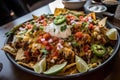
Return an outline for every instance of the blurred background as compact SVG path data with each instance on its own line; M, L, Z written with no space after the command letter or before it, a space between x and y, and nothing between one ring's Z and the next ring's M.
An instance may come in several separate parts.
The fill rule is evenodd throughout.
M38 8L39 8L55 0L0 0L0 26L13 20L26 14L37 9Z
M0 0L0 26L5 24L26 14L39 8L50 3L51 2L56 1L54 0ZM95 4L102 4L106 6L107 8L107 12L109 12L113 14L115 14L115 12L117 7L119 3L118 2L120 2L120 0L91 0L92 3ZM120 10L119 11L120 8L118 8L117 11L118 9L117 13L117 19L118 17L120 18L118 14L120 14ZM75 0L71 0L73 1ZM117 3L115 2L117 1Z

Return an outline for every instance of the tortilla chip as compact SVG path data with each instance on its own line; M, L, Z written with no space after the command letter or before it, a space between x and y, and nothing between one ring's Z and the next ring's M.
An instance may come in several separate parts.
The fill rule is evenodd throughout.
M78 73L78 69L77 71L76 66L74 66L64 72L60 71L62 72L59 72L59 75L63 75L64 74L65 75Z
M67 13L69 11L67 9L61 8L55 8L54 15L54 16L58 16L58 15Z
M39 18L38 16L32 14L33 19L35 20Z
M93 13L90 13L86 16L92 16L90 17L94 20L96 20L96 15L93 11Z
M22 48L17 51L17 56L16 54L15 60L23 60L27 57L24 56L24 50Z
M7 44L1 49L3 50L7 52L8 52L14 56L16 56L16 53L17 51L9 45Z
M76 16L81 16L85 15L84 11L72 11L74 10L70 11L68 11Z
M107 17L104 18L98 22L99 25L104 26L105 26L107 19Z
M16 62L19 64L23 66L27 67L31 69L33 69L34 63L32 62L27 63L29 64L21 62Z
M95 20L96 20L96 14L95 13L91 13L91 17Z
M76 65L76 63L72 63L66 66L62 69L62 72L65 72L66 70L71 68L72 67Z

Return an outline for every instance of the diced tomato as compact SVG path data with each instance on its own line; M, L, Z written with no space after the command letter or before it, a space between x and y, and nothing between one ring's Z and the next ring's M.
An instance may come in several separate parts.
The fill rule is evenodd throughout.
M48 51L52 50L52 46L50 45L48 46L46 46L46 50L50 50Z
M28 30L29 29L33 28L33 25L29 24L27 26Z
M29 51L27 49L24 53L25 57L29 60L30 60Z
M83 48L86 53L90 48L90 46L89 45L85 45Z
M80 16L79 19L81 20L85 17L82 16Z
M86 22L88 22L88 18L87 18L83 20Z
M38 56L40 54L39 50L37 50L34 52L34 56Z
M42 23L43 26L47 26L47 23L45 19Z
M38 39L40 40L44 37L41 36L39 36Z
M49 43L48 41L43 41L42 44L46 46L50 44Z
M53 41L54 42L58 40L58 38L54 36L52 39Z
M51 55L51 57L58 57L58 55L59 55L57 50L53 51L53 53Z
M64 40L60 39L59 42L59 43L64 44Z
M75 18L75 16L71 15L67 15L66 18L72 20L76 19Z
M78 38L82 38L82 32L77 32L76 34L75 32L75 37Z
M45 16L41 15L38 20L39 21L42 23L42 26L47 26L47 19L46 21Z
M76 24L74 26L75 29L77 29L81 27L82 26L82 22L76 22Z
M39 20L43 20L45 18L42 14L39 18Z
M43 39L44 38L47 40L51 38L49 37L51 37L49 33L47 33L43 35Z
M89 29L94 29L94 26L91 22L89 25Z
M41 43L41 39L44 37L40 36L39 36L37 40L37 42Z

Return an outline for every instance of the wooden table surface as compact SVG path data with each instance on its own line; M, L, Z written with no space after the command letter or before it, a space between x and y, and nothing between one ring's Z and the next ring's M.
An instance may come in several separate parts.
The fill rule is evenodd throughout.
M6 38L4 34L11 29L14 25L22 23L32 18L31 14L34 14L39 16L40 15L44 13L51 13L50 9L48 5L45 6L34 11L28 14L13 21L0 27L0 62L4 63L3 64L3 68L1 72L0 73L0 80L42 80L38 77L33 75L19 69L10 62L6 56L4 52L4 51L1 50L1 49L3 46ZM113 66L113 68L112 72L106 80L120 80L120 55L118 55L115 61L115 64L110 66ZM120 27L120 21L117 20L117 21L113 19L111 20L110 21L119 27Z

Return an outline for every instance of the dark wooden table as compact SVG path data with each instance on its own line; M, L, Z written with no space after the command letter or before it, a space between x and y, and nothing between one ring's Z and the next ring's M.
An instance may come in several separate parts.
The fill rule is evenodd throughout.
M1 61L3 64L3 68L1 72L0 73L0 80L41 80L39 77L32 75L26 72L19 69L10 62L6 56L4 52L5 51L0 50L0 63ZM49 6L50 5L47 5L34 11L28 14L13 21L0 27L0 49L3 47L4 43L6 38L4 34L11 29L14 25L22 23L32 18L31 14L34 14L39 16L40 15L44 13L51 13ZM105 80L120 80L120 56L118 53L117 59L116 57L115 63L114 65L110 65L113 66L113 69L109 75ZM113 19L111 20L110 20L113 24L118 26L119 28L120 26L120 21L117 20L117 21Z

